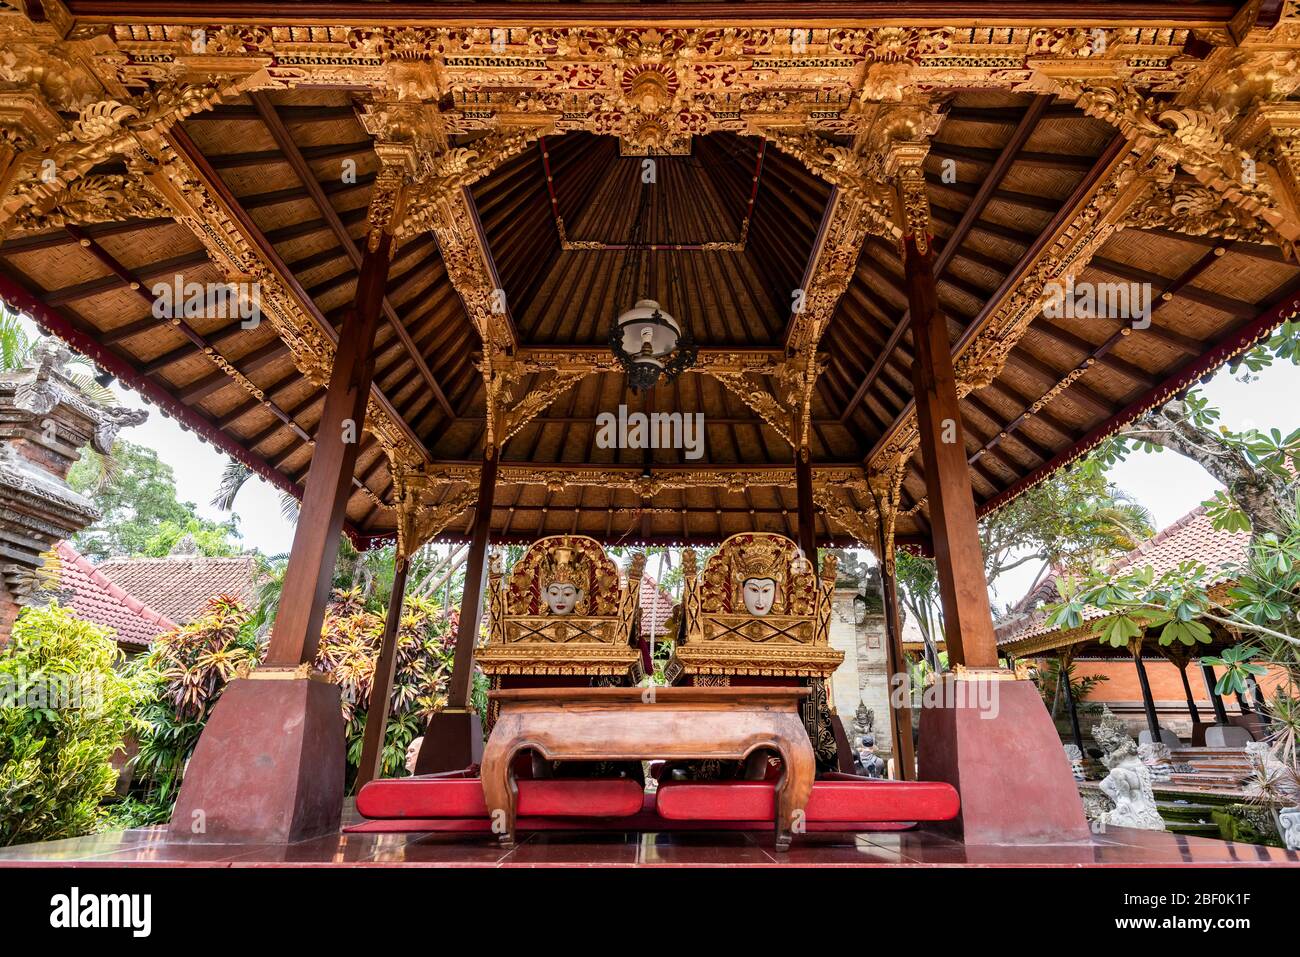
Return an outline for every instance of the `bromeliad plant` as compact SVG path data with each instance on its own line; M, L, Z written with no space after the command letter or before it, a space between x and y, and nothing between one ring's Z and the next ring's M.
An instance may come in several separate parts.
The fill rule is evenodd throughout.
M155 639L151 653L134 667L152 687L153 695L140 714L146 725L136 763L137 792L126 806L130 813L116 822L130 827L167 820L186 764L211 713L225 687L240 666L254 666L259 659L259 650L248 610L236 599L222 594L210 600L206 613L195 621Z

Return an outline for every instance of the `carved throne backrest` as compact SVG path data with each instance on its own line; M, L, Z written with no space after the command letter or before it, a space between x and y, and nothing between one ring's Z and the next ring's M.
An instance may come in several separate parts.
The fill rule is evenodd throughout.
M699 572L694 551L687 548L683 557L684 591L679 645L670 664L670 681L678 674L828 676L842 659L842 653L829 647L829 628L836 567L836 557L828 554L819 575L792 539L774 533L753 532L727 538ZM743 585L748 578L773 579L777 585L770 612L761 616L749 613L743 600Z
M640 658L635 644L639 615L639 585L646 557L635 554L625 577L596 540L585 536L557 535L535 541L508 573L503 572L499 555L494 555L489 571L489 639L476 656L480 666L489 674L571 675L576 674L617 676L636 671ZM583 593L570 614L554 614L542 595L550 583L572 584Z
M814 613L818 592L817 578L810 562L804 559L797 544L784 536L772 533L744 533L728 538L707 561L699 588L701 612L716 614L746 614L742 595L743 583L749 577L773 577L777 582L776 599L770 612L774 615L808 616Z

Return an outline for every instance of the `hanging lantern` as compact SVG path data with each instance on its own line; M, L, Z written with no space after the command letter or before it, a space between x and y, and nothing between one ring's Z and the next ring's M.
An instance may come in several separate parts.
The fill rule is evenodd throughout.
M626 247L627 251L620 273L615 303L633 303L613 320L609 332L609 347L625 370L629 387L635 392L651 389L660 378L670 382L695 362L697 350L691 334L653 298L643 294L666 286L670 294L681 298L679 278L668 256L659 261L652 254L657 252L664 254L673 248L672 225L665 202L654 202L650 183L643 183L635 217L631 225ZM660 220L660 231L665 241L662 246L650 241L647 232L650 220Z
M695 362L697 349L689 333L684 333L676 319L662 309L659 303L651 299L641 299L615 319L610 331L609 341L612 352L624 367L630 388L635 392L650 389L661 377L670 382Z

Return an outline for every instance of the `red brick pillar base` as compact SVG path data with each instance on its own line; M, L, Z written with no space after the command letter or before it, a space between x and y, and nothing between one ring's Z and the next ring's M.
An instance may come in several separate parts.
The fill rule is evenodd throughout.
M962 814L950 825L968 845L1049 844L1090 840L1090 831L1069 763L1057 733L1035 685L1029 681L963 677L945 674L926 693L921 713L919 755L920 779L950 782L959 792Z
M338 686L307 678L249 678L231 680L211 715L187 769L170 824L169 840L205 843L288 843L334 833L340 828L345 774L345 730Z

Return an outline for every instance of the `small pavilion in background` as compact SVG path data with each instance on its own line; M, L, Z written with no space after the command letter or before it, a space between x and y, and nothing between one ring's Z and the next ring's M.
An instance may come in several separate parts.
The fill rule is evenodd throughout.
M1241 729L1227 735L1238 748L1246 740L1262 739L1264 731L1253 704L1238 697L1232 709L1213 691L1218 679L1213 668L1198 661L1239 643L1242 637L1218 622L1205 621L1215 641L1207 646L1161 645L1153 635L1122 649L1099 643L1092 625L1104 612L1090 605L1084 612L1084 623L1075 629L1049 629L1041 605L1059 600L1057 574L1052 573L1011 608L998 627L998 646L1003 655L1044 665L1053 658L1059 666L1072 667L1074 682L1095 676L1103 679L1087 699L1124 717L1148 740L1163 738L1166 744L1205 747L1207 728L1229 726ZM1201 506L1146 541L1110 567L1115 574L1150 566L1157 577L1187 561L1201 563L1214 573L1206 580L1212 594L1223 594L1233 583L1232 568L1246 561L1250 533L1216 530ZM1062 682L1063 702L1070 721L1070 739L1082 749L1078 703ZM1266 694L1271 682L1267 675L1260 684ZM1215 740L1223 747L1223 733L1214 734Z

